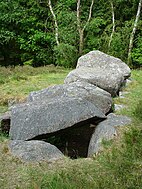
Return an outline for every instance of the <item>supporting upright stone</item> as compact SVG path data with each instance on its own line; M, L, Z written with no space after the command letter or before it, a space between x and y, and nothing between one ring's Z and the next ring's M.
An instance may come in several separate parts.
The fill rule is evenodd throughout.
M113 139L117 134L116 126L122 126L127 125L131 123L131 119L125 116L116 115L112 113L107 116L107 119L99 123L96 127L94 133L91 138L88 150L88 157L90 157L99 152L102 148L102 141L104 140L108 140L106 141Z

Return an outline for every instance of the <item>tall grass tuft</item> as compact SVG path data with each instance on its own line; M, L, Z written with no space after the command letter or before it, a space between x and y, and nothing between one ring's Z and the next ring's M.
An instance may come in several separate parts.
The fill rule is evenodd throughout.
M140 120L141 122L142 120L142 99L140 99L137 103L135 108L133 112L134 117Z

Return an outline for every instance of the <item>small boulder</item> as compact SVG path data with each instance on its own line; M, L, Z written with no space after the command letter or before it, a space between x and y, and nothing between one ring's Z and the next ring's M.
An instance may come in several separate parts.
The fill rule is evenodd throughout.
M31 140L33 141L27 141L13 140L15 141L10 141L9 146L11 152L13 156L17 157L26 162L35 162L46 161L50 162L64 158L64 156L60 150L56 147L55 146L50 144L43 141Z
M115 112L118 111L119 111L125 108L126 106L122 104L114 104L114 108Z
M107 119L99 123L96 127L94 133L91 138L88 150L88 157L90 157L97 153L102 149L102 145L101 145L103 140L110 140L114 138L117 134L116 126L122 126L127 125L131 123L131 119L125 116L116 115L112 113L107 116Z

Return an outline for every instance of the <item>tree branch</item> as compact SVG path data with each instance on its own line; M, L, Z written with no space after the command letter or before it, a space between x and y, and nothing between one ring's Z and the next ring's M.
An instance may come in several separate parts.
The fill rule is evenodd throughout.
M88 19L87 19L86 23L83 28L81 28L80 13L80 0L78 0L77 3L77 26L80 38L79 45L79 53L81 56L83 49L84 44L83 46L84 36L84 31L86 27L90 21L92 14L92 10L94 2L94 0L92 0L90 7Z
M80 0L78 0L77 5L77 25L79 33L80 33L81 28L80 23Z
M113 3L114 2L110 1L112 14L112 22L113 26L112 31L109 42L108 47L109 50L112 40L115 30L115 19L114 8Z
M51 2L51 0L48 0L48 4L49 8L54 20L55 26L55 39L58 46L59 44L59 37L58 26L56 16L54 13Z
M138 22L140 15L141 8L142 4L142 0L140 0L139 3L137 12L136 17L134 24L134 25L130 38L129 48L128 53L128 63L130 66L131 62L131 54L133 46L134 35L135 35L138 23Z
M88 19L84 27L83 28L83 32L90 21L92 14L92 10L94 2L94 0L92 0L90 8L89 13Z

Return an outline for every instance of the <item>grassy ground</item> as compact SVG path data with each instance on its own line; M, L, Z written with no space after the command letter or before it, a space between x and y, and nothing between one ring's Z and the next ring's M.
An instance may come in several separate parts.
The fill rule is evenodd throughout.
M24 163L17 159L12 157L9 152L7 146L7 139L3 136L0 137L0 185L2 189L141 189L142 187L142 97L142 70L134 70L132 73L133 82L125 89L129 92L124 99L115 99L114 101L121 104L125 104L126 108L118 113L132 117L133 123L126 127L119 128L116 139L109 142L105 142L104 151L92 159L84 159L70 160L67 158L63 161L59 161L53 164L47 164L46 162L34 164L30 164ZM27 80L22 80L16 81L12 79L1 83L1 89L6 95L6 86L10 86L16 82L15 90L17 90L17 97L21 93L21 97L27 95L29 86L25 84ZM42 80L41 78L47 77L44 68L43 71L37 70L38 73L32 76L29 73L29 81L32 86L32 81L38 83L37 79ZM54 75L61 79L61 80L56 83L63 82L63 79L69 70L61 70ZM43 88L48 78L43 81L43 86L40 84L34 85L34 90ZM21 92L18 90L21 85ZM22 90L22 85L25 88ZM50 83L54 85L54 82ZM14 92L9 94L15 94ZM4 96L0 99L4 99Z
M8 68L0 67L0 113L6 111L7 107L9 101L24 101L27 96L29 92L39 90L48 87L48 86L63 83L65 77L69 71L69 70L59 67L49 66L37 68L33 68L28 66L22 67L18 66L20 67L12 68Z

